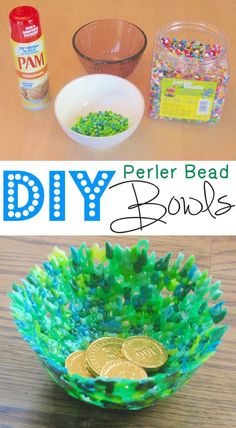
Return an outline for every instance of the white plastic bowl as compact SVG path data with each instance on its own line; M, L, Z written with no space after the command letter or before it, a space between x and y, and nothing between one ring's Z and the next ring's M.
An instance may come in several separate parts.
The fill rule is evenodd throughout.
M56 98L54 107L56 116L59 123L66 134L75 141L83 145L91 148L102 149L110 147L124 141L132 135L138 126L144 113L145 105L143 96L137 87L125 79L113 75L101 74L93 74L80 77L70 82L61 89ZM100 111L111 110L115 113L121 114L129 119L129 128L125 131L116 135L104 137L95 137L79 134L70 129L80 115L84 116L91 112L96 112Z

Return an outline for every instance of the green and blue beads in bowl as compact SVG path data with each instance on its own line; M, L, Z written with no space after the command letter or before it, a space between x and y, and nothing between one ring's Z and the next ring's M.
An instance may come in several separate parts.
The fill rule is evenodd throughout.
M213 283L207 272L200 273L193 256L184 262L184 257L181 253L176 260L171 260L171 252L158 259L155 252L148 253L148 241L142 240L134 246L125 248L107 243L104 249L95 244L89 249L84 243L78 248L71 247L70 256L56 247L42 267L34 267L20 284L13 284L13 289L10 294L12 314L20 333L36 353L52 378L72 396L81 400L104 408L127 409L133 410L147 407L164 398L172 395L189 380L195 371L214 353L228 326L218 324L227 315L221 298L220 281ZM142 380L136 380L105 378L100 376L96 378L85 378L78 375L70 375L64 365L66 357L74 351L87 348L90 342L105 336L116 336L126 338L133 335L147 335L161 342L167 350L169 355L167 363L155 374Z
M89 136L98 137L105 137L114 135L118 134L127 130L129 126L129 122L128 118L124 117L120 114L114 113L111 110L109 111L90 112L87 116L82 116L78 117L77 122L70 128L74 131L80 134Z

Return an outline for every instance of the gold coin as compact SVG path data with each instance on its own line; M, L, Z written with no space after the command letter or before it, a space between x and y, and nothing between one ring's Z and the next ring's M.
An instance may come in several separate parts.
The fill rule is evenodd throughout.
M131 362L120 358L116 359L116 360L109 362L105 364L101 371L101 376L107 377L110 378L135 379L142 379L148 377L146 371L142 368Z
M157 369L166 363L168 358L168 354L166 350L161 343L147 336L134 336L125 340L122 347L122 352L125 358L130 361L143 368L148 369Z
M124 342L124 339L116 337L105 337L96 340L90 344L87 350L86 355L86 359L89 369L95 376L100 375L102 369L105 364L114 360L118 358L122 358L121 348Z
M87 377L93 377L93 376L88 369L86 363L86 358L85 360L86 355L86 351L80 350L82 351L76 351L72 353L67 357L65 362L65 366L68 370L70 374L79 374L80 376Z

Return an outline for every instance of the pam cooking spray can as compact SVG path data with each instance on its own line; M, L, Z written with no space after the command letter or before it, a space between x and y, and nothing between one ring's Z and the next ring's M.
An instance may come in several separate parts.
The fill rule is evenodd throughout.
M13 50L14 61L17 74L20 92L23 106L29 109L41 109L47 106L49 102L49 88L47 64L47 60L44 41L44 37L42 33L38 11L34 7L28 6L21 6L13 9L9 15L11 31L11 42Z

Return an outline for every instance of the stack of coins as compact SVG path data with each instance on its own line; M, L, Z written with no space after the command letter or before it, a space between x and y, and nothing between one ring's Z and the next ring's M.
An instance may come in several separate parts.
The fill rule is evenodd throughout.
M96 340L90 344L87 350L79 350L74 352L68 356L65 362L65 366L70 374L77 374L84 377L92 377L101 376L109 378L137 379L142 379L156 371L165 364L168 358L168 354L163 345L154 339L147 336L133 336L126 339L115 337L104 337Z

